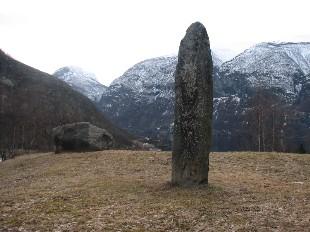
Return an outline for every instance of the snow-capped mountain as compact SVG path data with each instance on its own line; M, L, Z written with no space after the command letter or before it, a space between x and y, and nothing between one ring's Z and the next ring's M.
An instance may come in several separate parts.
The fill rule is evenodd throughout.
M99 101L102 95L107 89L107 87L103 85L97 80L95 74L91 73L85 71L79 67L72 66L68 66L59 69L52 75L56 76L59 79L64 81L72 87L72 88L86 96L90 99L96 102Z
M285 110L290 109L295 112L295 108L289 108L301 101L299 110L306 112L305 106L309 87L304 84L309 78L309 53L310 43L261 43L243 52L231 60L223 63L213 52L214 74L214 105L213 138L214 150L227 150L252 149L256 142L255 138L247 133L255 128L249 118L252 114L255 95L261 89L266 91L259 93L267 99L278 99L276 104L285 104ZM170 148L172 136L174 104L174 73L177 62L177 56L170 56L145 60L135 65L114 81L103 95L98 105L107 116L121 127L137 135L144 137L162 148ZM281 125L287 125L287 113L281 113ZM277 126L278 130L285 131L281 126ZM252 145L248 145L251 138ZM241 142L241 137L246 139Z
M152 138L152 142L159 140L171 141L171 123L173 115L174 81L174 73L177 62L177 56L162 57L146 60L135 65L124 73L122 76L113 81L108 89L103 95L99 103L99 107L110 119L118 124L122 128L126 129L132 133L144 137Z
M259 72L267 71L271 71L276 74L284 72L291 68L300 68L303 72L306 75L310 73L310 43L260 43L246 50L225 64L222 68L227 69L231 72L237 71L243 73L252 73L256 71L261 71ZM295 62L292 64L289 62Z
M139 63L135 65L129 69L120 77L116 79L112 82L110 86L120 86L127 88L136 93L141 95L149 95L151 94L157 97L161 97L170 99L174 94L174 89L168 88L174 85L174 72L176 68L177 62L177 56L165 56L146 60ZM216 68L219 68L223 62L216 54L212 52L213 63Z
M176 67L177 61L177 56L173 56L169 57L160 57L146 60L139 63L135 65L131 68L126 71L122 76L116 79L112 82L110 86L114 86L113 89L117 86L121 86L124 88L129 89L135 93L139 95L156 97L160 97L164 98L171 99L173 90L172 86L174 82L174 72Z
M177 56L166 56L146 60L139 63L130 68L120 77L113 81L108 89L102 96L99 106L111 120L117 123L120 127L124 128L137 135L151 138L153 142L159 145L164 149L167 144L167 140L170 147L173 122L174 100L174 74L177 63ZM218 79L218 72L222 61L212 52L214 68L214 79ZM220 88L215 83L215 91Z
M232 91L247 93L244 88L258 87L265 88L272 88L280 90L283 94L291 96L291 102L296 98L303 84L306 80L306 76L310 73L310 43L261 43L246 50L234 58L230 61L226 62L222 65L220 70L221 76L226 85L233 88Z

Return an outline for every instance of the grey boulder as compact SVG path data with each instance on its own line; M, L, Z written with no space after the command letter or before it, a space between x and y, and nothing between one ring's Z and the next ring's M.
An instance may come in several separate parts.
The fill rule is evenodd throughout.
M114 147L114 139L112 135L106 130L95 126L88 122L76 122L78 123L66 124L62 125L55 128L53 128L53 138L55 146L55 153L58 153L62 151L75 151L79 152L84 151L95 151L108 149Z

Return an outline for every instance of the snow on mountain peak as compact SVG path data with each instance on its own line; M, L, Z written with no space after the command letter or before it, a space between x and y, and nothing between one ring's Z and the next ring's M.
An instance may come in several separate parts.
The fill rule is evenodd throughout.
M157 92L160 85L161 86L169 86L173 85L174 81L174 74L176 67L178 58L175 54L170 56L165 56L149 59L143 61L138 63L129 69L120 77L114 80L111 84L111 86L116 85L121 85L134 91L138 93L144 92L149 89L149 91ZM212 52L213 64L218 67L223 63L221 59L218 58L216 54Z
M55 71L57 72L54 73L58 73L61 72L65 74L63 76L64 80L65 80L73 78L84 79L91 79L95 81L97 81L96 75L94 73L88 72L81 68L82 67L74 66L68 66L61 68Z
M256 44L234 58L230 61L224 63L221 67L221 72L224 73L224 77L228 77L234 74L243 75L247 75L247 81L253 86L269 86L281 88L289 93L294 93L298 92L297 86L303 82L303 76L304 76L310 73L310 43L287 43L283 42L279 43L272 42Z
M247 49L251 51L260 49L263 53L263 51L271 50L275 53L281 53L285 54L297 64L303 72L306 75L310 73L310 43L306 42L297 43L287 42L264 42L258 44L254 46L249 49Z
M136 64L125 72L122 76L114 80L110 85L122 85L137 92L142 92L146 88L153 86L171 83L175 82L173 76L177 62L177 56L169 56L167 57L159 57L151 59L146 60Z
M69 84L72 88L88 97L89 98L94 101L99 101L103 93L106 91L107 87L101 84L96 78L95 74L88 72L84 71L82 68L75 66L67 66L57 70L53 75Z

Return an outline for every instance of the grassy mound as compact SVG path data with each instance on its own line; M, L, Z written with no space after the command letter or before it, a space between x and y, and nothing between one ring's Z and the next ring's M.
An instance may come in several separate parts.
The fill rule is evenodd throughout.
M276 230L287 231L307 231L310 227L310 155L303 155L268 153L211 153L210 182L209 187L183 188L173 187L169 184L171 169L171 153L164 152L105 151L101 152L66 154L55 155L51 153L29 155L0 163L0 231L191 231L272 231Z

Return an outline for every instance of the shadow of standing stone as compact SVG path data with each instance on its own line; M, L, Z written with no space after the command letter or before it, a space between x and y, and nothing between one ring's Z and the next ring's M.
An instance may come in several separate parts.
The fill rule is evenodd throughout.
M207 32L204 26L200 22L195 22L187 30L186 34L181 43L179 48L178 61L175 74L175 110L174 133L174 139L172 159L172 184L183 185L208 184L209 155L211 143L213 100L213 83L212 78L213 66L209 40Z

